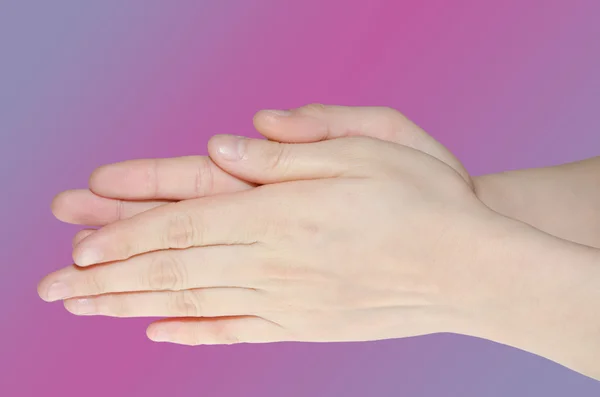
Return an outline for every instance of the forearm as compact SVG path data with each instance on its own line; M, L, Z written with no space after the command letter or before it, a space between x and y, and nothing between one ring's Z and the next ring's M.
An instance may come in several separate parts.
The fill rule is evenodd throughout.
M547 358L589 376L600 380L600 250L562 240L538 231L523 224L519 225L515 223L507 228L508 233L494 245L495 249L488 261L491 265L487 292L481 296L477 308L473 329L476 335L525 350Z
M474 178L474 182L478 197L493 210L511 218L519 220L560 238L595 247L600 247L600 156L589 160L553 167L521 170L483 176Z

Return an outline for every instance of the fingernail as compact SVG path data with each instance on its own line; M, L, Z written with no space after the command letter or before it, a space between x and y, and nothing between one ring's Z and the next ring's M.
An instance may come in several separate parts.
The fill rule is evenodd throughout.
M78 256L75 261L78 266L87 266L99 263L101 262L103 256L101 252L95 249L84 249Z
M218 152L220 156L229 161L234 161L242 159L244 156L246 141L245 137L233 136L232 135L226 136L224 135L219 138Z
M268 109L270 110L265 110L265 111L270 113L275 116L284 117L289 116L293 113L291 111L287 110L282 110Z
M87 314L93 314L96 312L95 305L91 299L85 298L81 298L71 302L71 310L76 314L84 315Z
M70 293L69 289L66 284L57 281L51 284L48 289L47 294L47 299L50 301L54 301L66 298L68 297Z

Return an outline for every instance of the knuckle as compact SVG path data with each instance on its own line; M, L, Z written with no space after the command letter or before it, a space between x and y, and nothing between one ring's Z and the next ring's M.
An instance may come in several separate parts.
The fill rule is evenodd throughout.
M201 298L198 291L185 290L172 293L170 300L170 310L175 316L190 317L196 317L200 315L201 311Z
M397 121L398 121L404 118L402 114L397 110L393 108L389 107L382 106L377 108L379 118L382 120Z
M173 213L167 223L165 234L165 245L171 248L189 248L199 241L200 237L193 217L189 213L181 211Z
M317 115L322 113L326 111L327 110L327 106L323 104L319 103L311 103L298 108L299 112L304 114Z
M160 191L159 184L158 172L159 164L159 159L155 159L151 161L146 172L146 184L147 192L154 197L157 197Z
M203 344L204 340L203 340L201 331L199 325L191 326L183 327L183 329L178 332L178 339L180 343L191 346L195 346Z
M117 295L108 295L101 298L101 307L100 311L103 312L105 311L112 316L117 317L127 317L129 312L126 304L124 299L120 299Z
M375 138L366 136L357 136L353 137L350 137L343 142L346 144L345 151L352 159L361 160L373 160L377 158L377 147L379 143L379 140Z
M277 282L286 281L293 279L292 266L288 263L284 263L284 261L273 259L269 259L267 260L263 260L260 266L258 273L260 274L260 278L264 281L269 280L273 280Z
M125 207L125 203L123 200L117 199L115 204L116 208L116 220L121 220L125 219L125 210L124 205Z
M187 328L186 331L187 334L185 338L187 340L187 344L192 345L201 345L207 342L206 338L207 334L206 326L204 322L201 322Z
M90 291L90 295L93 294L101 294L107 292L105 283L102 278L98 274L98 272L94 271L90 271L85 278L85 284L87 288L86 289ZM93 268L89 270L94 270Z
M211 160L207 157L199 157L196 169L194 186L195 192L196 197L203 197L210 194L214 191L214 178L213 169L211 165Z
M134 233L127 233L122 239L122 240L116 248L119 251L123 253L123 257L129 258L138 254L143 245L138 242Z
M402 145L413 147L419 140L422 135L418 131L421 129L415 127L415 125L403 114L395 109L387 107L382 107L377 110L376 118L377 118L376 124L381 132L381 139L403 144Z
M184 267L173 254L167 252L165 253L160 253L152 260L147 277L148 277L146 284L153 290L178 290L183 288L186 283L185 281L187 276Z
M224 335L223 342L225 344L236 344L241 343L241 338L240 340L239 336L234 333L228 333Z
M276 170L279 172L286 172L290 167L292 162L291 147L285 144L277 144L271 156L269 156L270 160L267 165L269 170Z
M257 266L256 275L256 284L270 289L272 285L276 285L280 286L285 285L290 287L298 283L321 283L326 281L329 275L328 271L319 270L310 266L304 266L293 261L274 258L261 259L261 264Z
M220 344L229 344L240 343L241 341L240 337L236 333L230 323L226 321L218 321L213 324L211 331L211 335L215 343Z

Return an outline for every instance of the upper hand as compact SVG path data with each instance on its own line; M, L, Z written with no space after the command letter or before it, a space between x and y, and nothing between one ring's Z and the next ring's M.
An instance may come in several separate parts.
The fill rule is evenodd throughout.
M53 202L52 208L56 217L66 222L92 226L103 226L110 223L171 202L251 189L255 185L223 171L207 156L188 156L179 158L134 160L103 166L94 171L89 182L90 190L69 190L58 195ZM471 179L462 165L447 149L399 112L393 109L384 107L349 107L312 104L284 112L259 111L254 118L255 127L264 136L273 141L288 143L314 142L349 136L366 136L404 145L431 155L455 169L472 186ZM75 236L74 245L91 234L92 230L83 230Z

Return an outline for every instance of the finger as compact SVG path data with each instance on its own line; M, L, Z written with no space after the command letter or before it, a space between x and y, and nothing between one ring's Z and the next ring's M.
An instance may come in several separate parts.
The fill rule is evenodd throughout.
M208 247L191 248L186 250L163 250L136 256L126 260L84 268L70 266L47 275L40 283L38 289L40 297L46 301L54 301L64 299L114 293L150 291L173 291L200 288L225 287L236 287L257 288L260 283L261 272L258 268L260 261L254 246L212 246Z
M118 294L112 294L66 300L64 304L67 310L74 314L81 315L99 315L115 317L212 317L242 315L250 315L269 309L269 304L266 295L259 291L242 288L206 288L177 291L147 292L137 292Z
M219 135L211 138L208 145L211 158L222 168L229 173L243 179L257 183L266 184L287 181L338 177L339 176L365 176L370 174L369 165L385 162L389 155L395 154L392 145L377 139L361 137L338 139L313 143L291 144L285 144L257 139L251 139L227 135Z
M80 189L82 190L71 190L60 193L54 199L51 206L52 211L55 217L60 220L67 223L94 226L102 226L137 214L168 203L167 201L139 201L135 202L101 197L88 190Z
M261 317L251 316L233 316L229 317L194 319L160 320L151 324L147 330L147 336L152 340L158 342L167 342L186 345L225 345L241 343L261 343L291 340L291 336L287 330L278 324Z
M422 129L399 112L387 107L353 107L315 104L311 104L297 108L286 110L262 110L256 113L253 121L256 129L267 138L281 142L294 143L306 143L351 136L366 136L397 143L412 143L420 135L426 134Z
M362 136L371 137L407 146L426 153L444 162L453 168L466 180L471 184L471 178L463 166L450 151L401 113L394 109L387 107L351 107L313 104L288 110L261 110L254 117L254 126L262 135L271 140L288 143L305 143L351 136Z
M85 229L76 233L76 234L73 239L72 243L72 247L75 247L80 242L84 239L92 234L97 230L93 229Z
M96 194L106 197L133 200L165 199L176 201L223 193L235 192L249 188L253 186L226 173L214 164L207 156L189 156L176 158L132 160L100 167L93 172L89 180L90 189Z
M237 244L254 244L262 238L268 229L266 221L274 216L274 207L271 199L260 191L253 190L219 197L208 197L168 204L103 227L82 241L73 251L73 259L78 266L86 266L106 262L123 260L142 253L173 248L186 248L222 244L232 245Z

